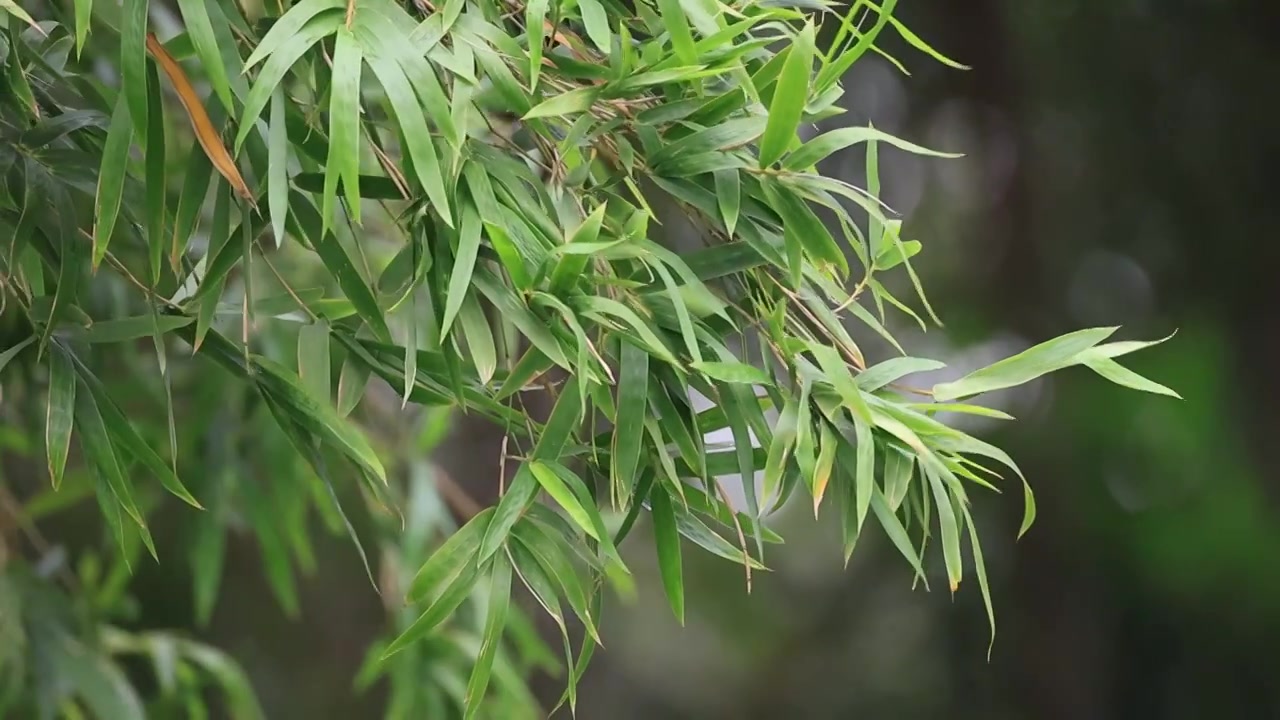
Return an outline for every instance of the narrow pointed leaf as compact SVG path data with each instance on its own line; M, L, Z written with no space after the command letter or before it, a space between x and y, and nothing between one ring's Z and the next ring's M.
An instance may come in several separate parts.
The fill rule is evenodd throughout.
M95 215L93 245L93 266L97 266L105 256L119 215L127 169L128 155L133 133L128 104L122 95L118 100L113 112L102 157L95 200Z
M53 488L57 490L61 485L68 455L75 408L76 377L70 360L63 352L53 352L50 356L50 377L45 432L45 440L49 472Z
M650 496L653 521L653 527L662 582L673 611L680 624L684 625L684 588L679 535L671 499L661 487L655 487Z
M947 401L1023 384L1049 373L1083 361L1083 354L1114 333L1117 327L1102 327L1077 331L1042 343L1023 352L972 373L958 380L939 384L934 387L934 398L939 401Z
M807 24L797 36L783 65L776 89L769 107L768 123L760 140L759 157L759 166L766 169L782 157L795 138L808 96L813 56L815 52L815 32L812 24Z
M499 557L495 561L491 570L489 589L489 602L480 652L477 657L466 689L464 717L468 720L476 716L486 693L495 657L505 631L511 592L512 568L505 558Z

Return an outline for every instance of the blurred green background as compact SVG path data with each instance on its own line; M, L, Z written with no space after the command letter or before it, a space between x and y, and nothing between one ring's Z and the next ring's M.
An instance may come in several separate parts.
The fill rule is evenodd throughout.
M1021 493L975 496L997 613L998 634L988 662L988 631L978 589L912 591L910 571L879 536L866 537L844 570L835 518L814 520L801 502L772 519L787 541L747 596L738 566L688 553L688 625L678 628L663 599L646 531L633 534L627 559L637 573L637 593L605 609L605 641L580 691L579 718L601 718L1280 718L1280 570L1280 490L1274 457L1280 328L1271 279L1280 260L1280 212L1270 175L1280 151L1274 108L1280 71L1280 4L1239 0L914 0L900 3L896 15L930 43L973 69L950 70L890 39L885 47L912 75L877 57L858 63L847 80L843 123L868 123L931 147L967 153L961 160L941 161L885 151L881 159L885 199L906 217L905 234L926 243L917 265L947 328L916 336L903 325L903 345L953 364L952 376L1065 331L1087 326L1121 325L1124 338L1177 337L1134 358L1134 369L1180 391L1185 402L1121 390L1080 369L989 399L1020 422L971 428L1011 451L1037 490L1041 516L1030 534L1015 544ZM271 718L376 718L379 697L354 695L350 680L384 615L352 549L340 538L322 538L320 572L301 583L301 619L287 623L266 586L252 540L234 541L210 638L246 663ZM482 423L461 419L439 460L478 499L494 496L499 437ZM167 565L145 568L139 582L146 626L190 627L189 578ZM854 150L828 159L827 171L861 183L862 154ZM553 703L562 685L545 677L537 687Z

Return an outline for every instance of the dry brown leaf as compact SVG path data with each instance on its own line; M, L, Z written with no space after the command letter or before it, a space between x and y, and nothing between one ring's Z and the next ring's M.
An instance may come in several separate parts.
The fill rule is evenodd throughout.
M220 134L210 119L201 101L182 68L167 51L153 33L148 33L146 44L148 50L165 72L189 117L198 142L213 165L239 195L256 208L254 196L241 175L230 153L222 142Z

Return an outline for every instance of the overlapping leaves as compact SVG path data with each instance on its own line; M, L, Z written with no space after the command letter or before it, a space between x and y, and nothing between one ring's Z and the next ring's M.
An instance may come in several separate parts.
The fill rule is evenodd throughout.
M519 581L560 626L569 663L567 703L599 637L599 599L608 579L627 573L618 550L641 514L651 514L662 583L677 617L686 612L681 553L685 542L742 565L747 578L766 567L767 515L801 489L842 519L846 559L871 518L926 584L924 552L935 535L953 591L965 577L961 538L967 533L980 591L991 605L968 491L998 487L991 460L1022 476L1003 451L936 420L937 412L1003 415L959 400L1080 364L1128 388L1174 394L1114 361L1151 343L1102 343L1110 328L1076 332L926 392L903 382L942 363L908 356L890 333L889 309L926 325L911 305L888 292L883 272L903 273L934 320L911 260L923 249L879 197L880 149L948 156L870 127L846 127L801 141L801 127L841 113L839 77L890 27L912 47L949 63L891 17L894 3L856 2L845 17L782 3L640 2L633 12L595 0L562 3L449 0L418 17L393 0L302 0L251 20L233 3L180 1L185 32L162 42L147 33L145 2L134 0L120 32L121 92L80 92L73 103L38 88L85 83L35 37L51 29L82 45L94 17L80 1L70 22L8 33L5 164L13 197L3 217L15 230L5 251L6 295L31 332L1 363L23 352L49 369L43 435L55 487L66 472L70 437L77 436L107 522L122 548L135 535L156 555L129 466L135 462L183 501L208 507L198 558L197 597L207 615L220 565L219 526L232 496L242 496L278 597L292 608L292 559L308 565L305 514L313 507L365 549L339 501L343 478L356 476L370 512L399 515L403 478L353 419L374 377L392 386L404 405L450 406L487 416L507 428L518 468L497 505L474 514L424 559L406 589L412 607L396 617L397 637L378 647L364 675L406 684L426 657L462 653L471 671L435 700L470 718L522 694L507 649L511 588ZM293 461L284 496L245 483L227 493L223 467L196 501L182 480L172 375L180 350L210 359L250 405L262 407ZM108 348L150 340L163 388L170 457L152 449L96 369ZM859 188L821 173L821 161L854 145L865 151L868 185ZM94 295L110 277L128 294L127 312L100 313ZM697 249L675 249L671 220L653 208L674 206L692 228ZM870 363L856 339L871 333L903 355ZM535 421L520 399L536 389L554 398L551 417ZM437 709L419 696L405 694L401 711L413 717ZM589 630L575 657L565 623L572 616ZM149 62L158 63L186 117L178 116ZM818 47L821 22L838 26L832 45ZM187 73L198 72L214 92L202 100ZM735 507L724 488L743 481L744 507ZM1026 479L1024 532L1035 516ZM193 135L176 147L166 138L182 127ZM734 440L718 447L705 438L722 430Z

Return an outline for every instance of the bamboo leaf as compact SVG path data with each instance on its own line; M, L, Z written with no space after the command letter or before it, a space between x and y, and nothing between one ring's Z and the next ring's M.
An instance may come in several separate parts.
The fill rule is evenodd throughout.
M454 319L462 307L472 283L472 278L481 243L481 226L480 217L473 205L463 205L458 241L458 247L449 281L440 335L446 337Z
M52 352L50 358L50 376L45 429L45 440L49 472L53 488L57 490L61 486L67 459L75 409L75 398L76 378L70 359L63 352ZM18 348L25 347L32 338Z
M812 23L807 23L802 31L797 35L779 75L778 85L769 108L768 122L760 142L759 163L760 168L767 168L781 158L795 138L808 96L813 56L815 52L815 32Z
M328 323L319 321L301 326L299 332L297 350L298 373L303 387L312 397L327 404L331 399L330 330Z
M147 129L148 101L146 63L147 20L149 0L123 0L120 24L120 56L121 92L133 124L134 130L140 137L146 138Z
M325 183L322 201L322 232L327 232L333 217L339 178L342 182L347 200L347 211L354 223L360 224L359 168L360 164L360 78L363 65L363 52L353 33L345 28L338 28L332 71L329 114L330 124L330 140L328 161L325 168Z
M283 91L278 88L272 93L268 148L268 206L273 236L278 249L283 243L288 210L288 162L289 158L285 99Z
M158 75L153 65L147 65L148 95L148 125L146 137L145 166L147 223L146 230L149 251L151 282L153 286L159 282L166 245L166 209L167 187L165 130L162 98Z
M655 540L657 547L657 554L662 582L673 611L680 624L684 625L684 588L678 530L675 515L670 498L662 488L655 486L650 495Z
M1023 352L967 375L959 380L934 385L934 398L939 401L947 401L1023 384L1049 373L1086 360L1083 353L1113 334L1117 328L1104 327L1077 331L1042 343Z
M435 550L413 578L407 593L407 601L417 603L440 595L476 556L483 538L495 515L494 509L487 508L475 516L450 536L442 545Z
M482 643L466 689L464 719L474 718L478 712L487 689L495 658L506 627L508 608L510 603L512 568L505 558L500 557L495 560L491 572L487 613Z
M133 134L133 126L130 119L129 106L122 95L115 105L102 154L102 160L95 199L95 217L93 241L93 264L96 269L106 253L119 215L127 170L128 154Z
M907 141L871 127L854 126L836 129L817 136L789 154L783 164L786 169L802 170L813 166L832 154L856 144L872 141L882 142L914 154L934 157L953 158L963 157L963 154L936 151Z

